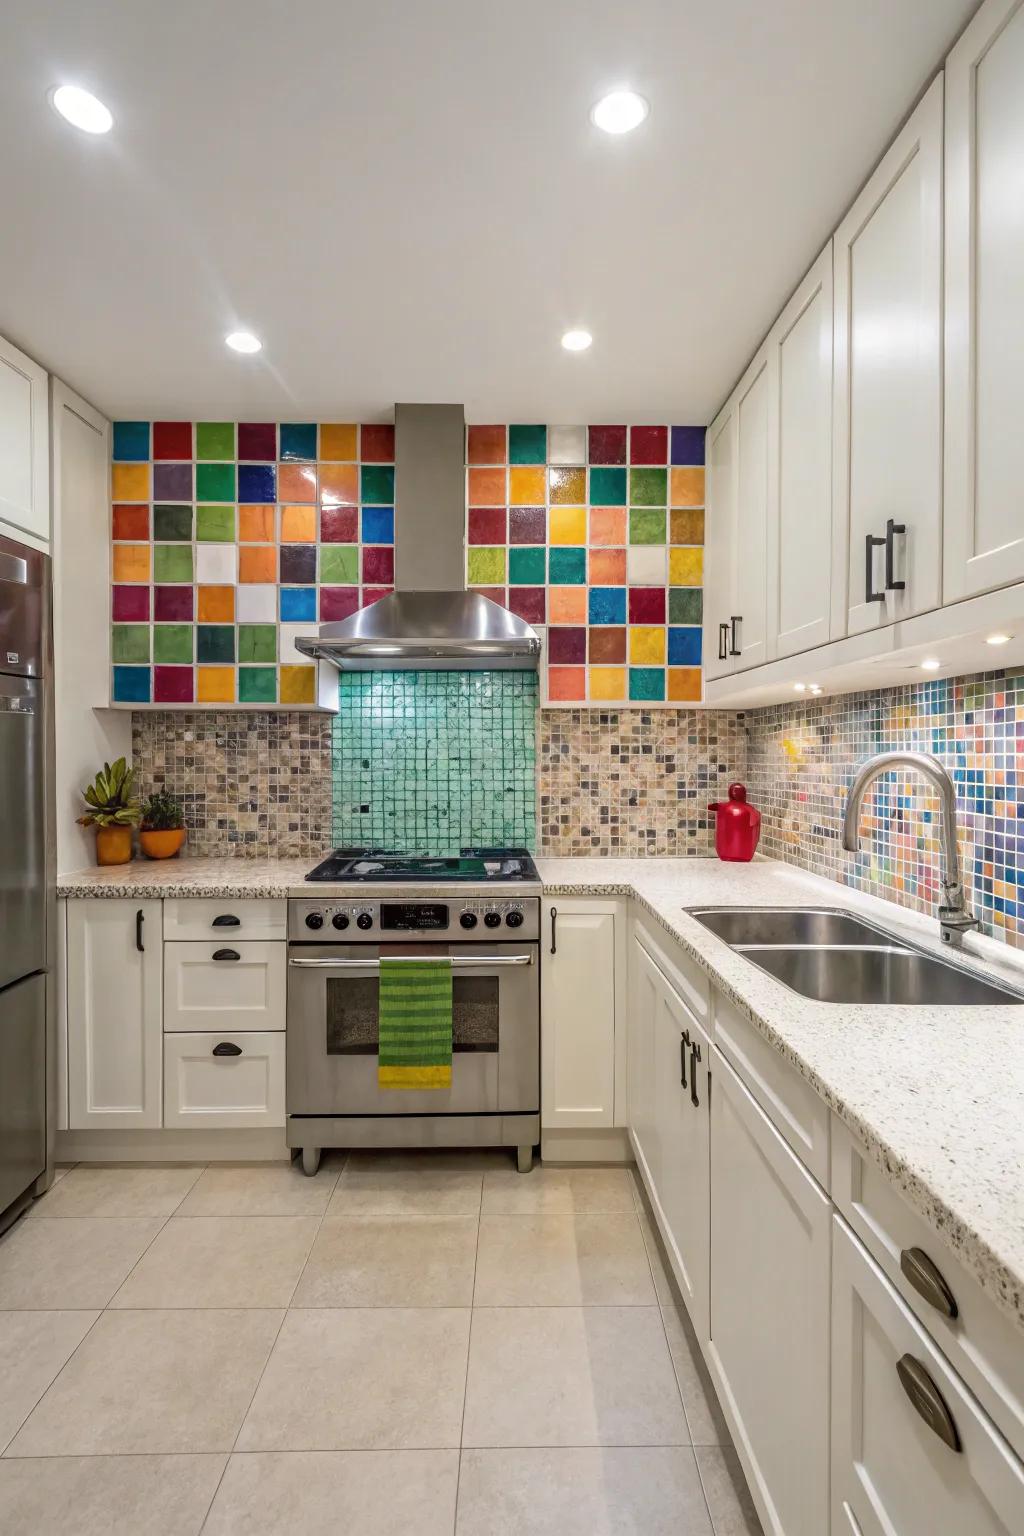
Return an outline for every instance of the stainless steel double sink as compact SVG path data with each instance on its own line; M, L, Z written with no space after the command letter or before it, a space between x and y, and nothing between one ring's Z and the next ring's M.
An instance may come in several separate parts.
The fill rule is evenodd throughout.
M898 1005L1002 1006L1024 1004L1024 995L963 966L917 948L872 923L840 910L821 908L689 908L689 915L733 948L795 992L823 1003Z

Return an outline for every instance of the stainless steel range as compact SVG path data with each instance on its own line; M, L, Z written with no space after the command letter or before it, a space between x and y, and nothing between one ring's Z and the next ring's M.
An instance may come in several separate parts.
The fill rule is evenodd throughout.
M323 1147L375 1147L380 1148L516 1146L520 1170L529 1169L539 1136L539 961L540 879L531 857L522 850L469 849L450 859L359 850L337 850L306 877L326 889L289 902L287 1037L288 1145L301 1148L304 1171L315 1174ZM453 974L453 1054L450 1089L390 1092L377 1085L378 982L381 957L421 956L428 953L451 957Z

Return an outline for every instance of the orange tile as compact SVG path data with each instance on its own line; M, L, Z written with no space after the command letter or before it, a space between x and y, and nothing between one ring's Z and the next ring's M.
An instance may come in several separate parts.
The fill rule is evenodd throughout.
M506 460L506 427L502 425L472 425L468 427L467 442L467 462L471 465L491 465L504 464Z
M320 423L320 456L322 460L333 461L355 461L357 457L357 424Z
M150 578L150 546L146 544L118 544L113 547L112 556L112 565L113 581L117 583L147 583Z
M565 702L584 701L586 697L586 669L582 667L550 667L548 671L548 697L551 702Z
M703 509L672 509L670 513L670 542L675 545L703 545L705 538L705 521Z
M586 471L582 468L551 468L548 473L551 506L558 505L576 506L586 502Z
M197 670L196 685L196 697L198 703L231 703L235 701L235 672L233 667L221 666L198 666Z
M504 468L470 468L468 474L468 489L469 505L483 507L503 506L506 502L506 472Z
M275 539L275 515L276 509L274 505L243 505L238 507L239 525L239 542L244 543L272 543Z
M113 539L118 540L149 540L149 507L145 504L114 504L113 509Z
M680 702L700 702L702 695L702 678L701 669L697 667L683 668L669 667L667 674L667 696L669 701Z
M627 556L625 549L610 549L592 548L589 552L589 581L591 585L601 585L620 586L626 583Z
M705 503L705 472L703 467L672 467L670 474L670 505L678 507L703 507Z
M550 586L548 592L549 622L553 624L586 624L587 602L586 588L582 586Z
M199 623L232 623L235 617L235 588L230 586L199 586L198 591L197 618Z
M509 476L509 500L511 505L539 506L544 505L546 500L546 470L542 467L517 466L510 467Z
M358 505L358 465L351 463L320 463L319 470L320 498L323 506Z
M300 665L281 665L280 670L280 699L282 704L313 704L315 700L315 667Z
M316 542L316 508L311 506L283 506L281 512L281 543Z
M277 583L277 552L274 546L254 546L239 547L239 582L244 583Z
M150 467L148 463L114 463L112 467L112 500L119 502L137 502L148 501L150 494Z
M625 668L613 667L591 667L589 675L589 695L591 700L624 700L626 696L627 674Z
M317 470L314 464L281 463L278 468L278 499L282 502L315 503L317 499Z
M623 546L626 542L627 513L625 508L612 508L592 507L590 511L590 546Z

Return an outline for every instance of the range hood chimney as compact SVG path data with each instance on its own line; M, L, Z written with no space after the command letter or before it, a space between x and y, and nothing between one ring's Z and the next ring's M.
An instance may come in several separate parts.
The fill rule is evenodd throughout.
M465 425L462 405L397 405L395 412L395 591L342 621L323 625L316 636L296 640L297 648L306 655L331 661L339 670L535 670L541 645L531 626L492 601L465 589Z

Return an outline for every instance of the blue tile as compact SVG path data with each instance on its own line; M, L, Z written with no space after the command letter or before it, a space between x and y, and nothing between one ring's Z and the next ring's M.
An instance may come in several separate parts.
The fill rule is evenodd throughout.
M268 464L238 464L238 499L240 503L268 504L276 502L276 475L275 466Z
M115 665L113 669L113 701L120 703L149 703L151 699L151 669L147 666Z
M316 587L290 588L285 587L280 589L280 616L282 622L316 622Z
M364 544L394 544L394 508L385 506L363 507L362 514L362 540Z
M589 624L594 625L620 625L626 623L626 588L606 587L590 587L589 596Z
M279 429L279 456L281 460L304 461L317 459L317 425L313 423L281 423Z
M702 658L702 630L695 626L668 627L668 661L670 665L687 666L700 666Z
M705 435L706 431L705 427L673 426L671 430L671 464L683 466L702 466L705 462Z
M550 549L548 559L549 573L548 580L551 585L583 585L586 581L586 551L582 548L554 546Z
M659 667L629 667L629 696L631 701L663 701L665 697L665 680L664 669Z
M112 456L115 461L148 461L150 457L150 423L146 421L121 421L113 423L113 451Z

